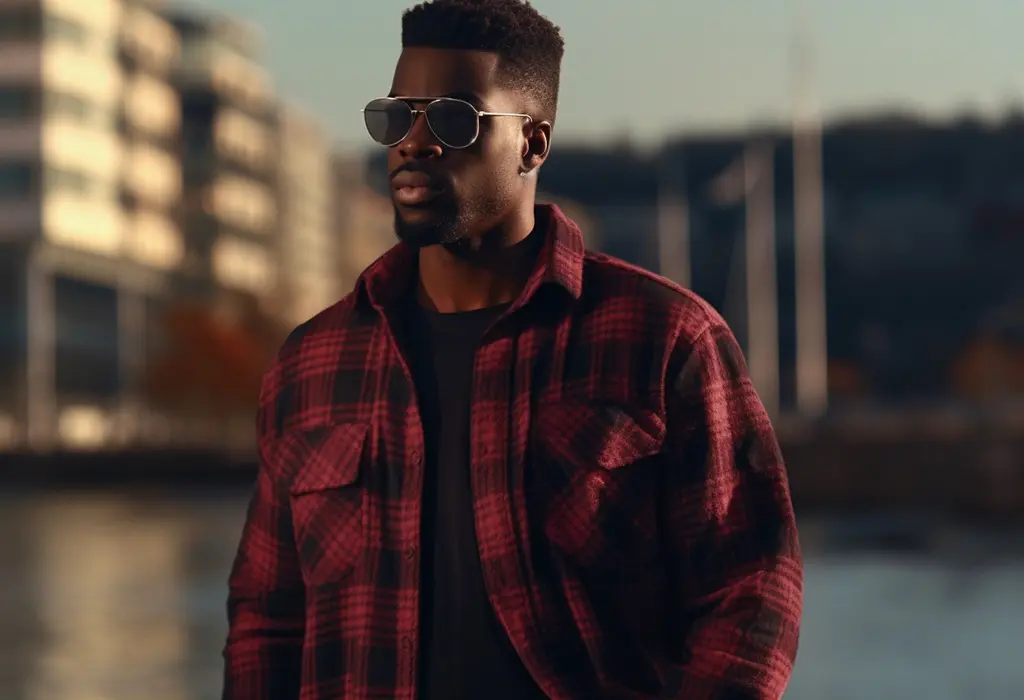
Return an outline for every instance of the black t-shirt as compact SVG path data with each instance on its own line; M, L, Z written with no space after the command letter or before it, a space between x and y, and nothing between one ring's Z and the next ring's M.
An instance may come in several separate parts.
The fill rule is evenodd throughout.
M470 477L470 415L474 355L483 334L508 306L451 314L438 314L411 302L406 311L405 345L414 379L424 427L426 467L422 512L423 564L421 586L420 698L426 700L526 700L546 697L529 675L492 610L484 584L476 538Z

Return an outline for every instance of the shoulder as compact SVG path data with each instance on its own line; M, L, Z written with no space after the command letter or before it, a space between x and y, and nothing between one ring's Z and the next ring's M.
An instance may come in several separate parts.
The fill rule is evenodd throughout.
M629 329L639 339L653 340L652 335L671 348L690 348L702 335L715 328L727 328L726 322L711 304L695 293L663 277L619 259L589 250L585 257L583 295L585 303Z
M362 319L356 307L354 292L345 297L298 326L291 331L278 351L276 363L278 370L286 374L298 370L300 365L305 368L310 359L314 363L311 368L315 368L318 360L325 360L333 353L327 350L339 351L346 345L345 340L361 327L366 325L366 319Z
M264 375L260 391L259 408L262 416L260 428L277 432L286 423L294 422L304 413L314 414L331 402L329 390L320 397L315 388L334 386L345 366L362 366L362 360L370 351L379 323L376 315L363 309L357 302L356 293L352 292L342 299L293 329L284 340L271 366Z

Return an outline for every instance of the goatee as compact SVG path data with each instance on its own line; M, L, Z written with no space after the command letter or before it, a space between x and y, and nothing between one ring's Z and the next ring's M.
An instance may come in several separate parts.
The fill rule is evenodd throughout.
M408 245L419 248L435 245L448 245L457 243L463 237L458 233L457 216L452 212L439 213L430 220L418 222L409 222L404 219L396 206L394 212L394 228L397 238Z

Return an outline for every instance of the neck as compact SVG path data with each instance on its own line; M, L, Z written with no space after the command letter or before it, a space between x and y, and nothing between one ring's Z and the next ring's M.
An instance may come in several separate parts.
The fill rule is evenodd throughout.
M534 266L538 249L537 243L542 237L530 235L534 228L534 212L532 206L484 235L467 240L466 244L458 246L431 246L420 250L418 296L421 303L441 313L451 313L476 310L512 302L519 296Z

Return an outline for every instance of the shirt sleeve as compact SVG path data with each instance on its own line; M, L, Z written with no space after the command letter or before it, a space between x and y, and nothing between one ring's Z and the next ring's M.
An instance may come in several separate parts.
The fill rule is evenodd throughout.
M250 501L237 553L229 579L228 610L229 631L224 652L225 666L223 700L285 700L299 698L302 649L305 623L305 592L292 527L292 519L287 489L273 469L267 447L276 428L272 401L264 397L276 394L272 382L276 373L272 370L265 376L257 421L258 444L260 461L255 488Z
M788 683L796 659L803 594L802 562L787 476L781 452L769 418L752 385L742 353L731 331L722 323L710 327L675 355L667 382L666 393L668 464L661 504L674 604L672 618L675 682L669 696L689 700L780 700Z

